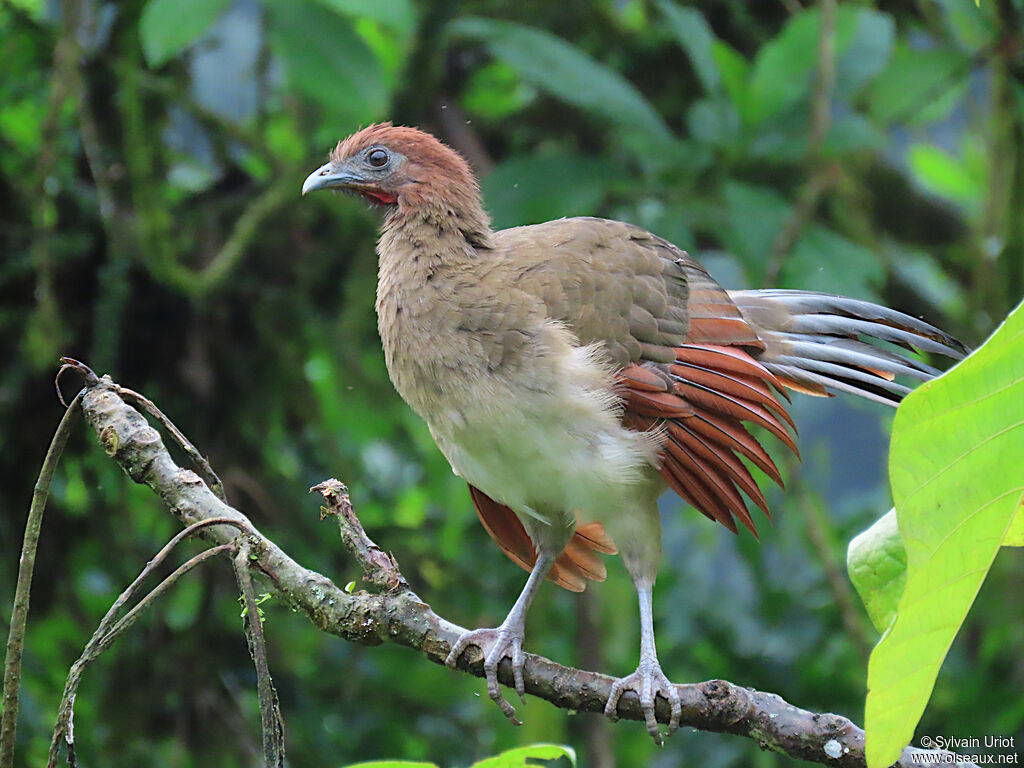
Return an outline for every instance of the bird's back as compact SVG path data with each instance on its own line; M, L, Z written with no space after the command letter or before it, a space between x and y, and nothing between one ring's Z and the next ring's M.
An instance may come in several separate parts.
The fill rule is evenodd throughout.
M582 216L503 230L494 234L495 249L514 265L511 277L517 288L542 300L550 317L565 323L583 344L602 342L611 360L619 367L641 361L671 363L676 359L673 349L686 341L696 323L700 335L722 343L759 345L756 335L745 322L726 291L688 254L667 241L631 224Z

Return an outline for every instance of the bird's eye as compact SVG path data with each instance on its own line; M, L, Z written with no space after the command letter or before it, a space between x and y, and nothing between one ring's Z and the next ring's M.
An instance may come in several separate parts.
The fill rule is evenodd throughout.
M389 161L389 154L383 149L377 148L370 151L367 156L367 161L369 165L375 168L383 168Z

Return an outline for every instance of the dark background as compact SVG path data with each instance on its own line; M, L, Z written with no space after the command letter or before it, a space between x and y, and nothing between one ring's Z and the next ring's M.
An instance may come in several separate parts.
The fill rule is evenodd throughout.
M51 384L60 354L71 355L154 399L212 460L234 504L298 560L343 584L359 576L306 489L329 475L345 480L368 533L396 557L414 588L442 615L466 626L494 626L516 596L525 575L493 547L477 523L466 491L387 380L373 316L375 214L353 199L323 194L300 199L301 182L337 140L370 121L388 119L430 129L464 153L479 171L496 227L588 213L633 221L687 248L730 288L772 285L824 290L890 303L978 344L1024 293L1024 69L1021 0L808 3L705 0L686 6L633 0L480 2L389 0L6 1L0 7L0 625L5 634L23 525L36 473L61 412ZM845 544L891 506L884 464L892 410L866 403L801 399L793 403L805 458L800 466L779 451L788 491L770 491L776 522L761 537L732 536L672 498L663 499L666 561L657 587L656 622L663 667L676 682L718 678L777 692L801 707L862 718L867 652L877 637L845 575ZM684 730L658 751L637 723L609 724L531 700L514 730L483 694L483 682L430 664L406 648L359 648L319 632L272 600L264 605L271 666L280 692L292 766L339 766L361 759L399 757L459 766L510 746L544 740L575 745L585 767L792 765L746 740ZM256 766L260 761L254 686L230 568L215 562L187 579L88 673L77 702L77 752L86 766ZM25 661L18 765L42 763L65 674L107 606L177 527L149 490L131 485L83 428L74 436L56 479L41 542ZM1002 553L951 652L917 735L1024 735L1020 552ZM530 616L527 650L620 675L634 669L637 652L635 596L622 568L612 561L608 581L577 596L546 587Z

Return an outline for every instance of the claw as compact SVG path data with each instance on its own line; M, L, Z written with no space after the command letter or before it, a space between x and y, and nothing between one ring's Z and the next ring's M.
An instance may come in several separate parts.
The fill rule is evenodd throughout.
M525 706L525 686L523 672L525 664L525 656L522 649L523 632L503 627L485 628L465 632L456 642L446 658L445 663L449 668L455 668L458 660L468 646L477 646L484 655L484 669L489 697L496 703L508 719L515 725L522 724L515 716L515 709L501 694L497 677L497 670L502 659L509 656L512 666L515 690Z
M613 721L618 720L617 709L619 700L625 691L633 691L639 696L640 702L648 732L658 746L663 746L664 741L655 716L655 697L661 695L670 705L671 713L666 736L671 736L678 728L682 712L681 702L676 688L663 673L657 661L643 659L635 672L614 682L605 709L605 715Z

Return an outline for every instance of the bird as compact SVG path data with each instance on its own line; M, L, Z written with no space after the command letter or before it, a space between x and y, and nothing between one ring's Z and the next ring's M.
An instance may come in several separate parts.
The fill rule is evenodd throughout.
M682 703L658 660L653 622L653 590L662 557L658 498L669 488L696 510L736 534L739 524L758 536L749 505L770 511L750 467L783 484L776 464L749 427L764 431L796 454L795 425L787 410L788 391L821 397L844 393L895 406L911 388L895 379L926 381L940 372L904 351L943 355L959 361L969 350L952 336L914 317L867 301L816 292L776 289L727 291L685 250L631 223L580 216L500 230L492 228L475 174L463 156L424 130L382 122L365 127L337 144L326 163L305 178L301 194L329 188L359 196L382 210L375 309L387 368L396 391L424 421L455 474L465 480L479 520L503 553L529 573L525 586L500 626L465 631L451 649L445 663L452 668L470 645L482 651L489 696L515 724L515 710L498 689L497 665L510 657L515 691L525 703L523 643L527 610L545 579L574 592L607 576L600 554L619 555L637 591L640 617L640 658L636 671L614 681L604 712L614 721L621 696L629 690L638 695L648 732L659 745L664 741L654 713L657 696L671 707L667 735L678 728Z

